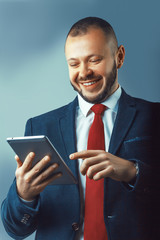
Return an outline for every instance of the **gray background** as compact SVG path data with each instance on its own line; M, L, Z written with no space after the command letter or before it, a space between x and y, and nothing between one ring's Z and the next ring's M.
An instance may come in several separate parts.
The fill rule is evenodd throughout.
M66 35L70 27L73 23L81 18L88 16L98 16L104 18L110 22L114 28L118 38L119 44L124 44L126 51L126 59L123 67L119 72L119 79L120 83L129 94L152 101L160 101L159 89L160 85L159 81L160 69L159 65L160 45L160 4L159 0L136 0L132 1L128 0L59 0L29 1L25 0L17 1L0 1L0 204L5 197L14 177L16 166L14 158L14 154L6 142L6 137L13 136L23 136L25 123L28 118L56 108L71 101L76 94L72 89L69 82L67 66L64 54L64 44ZM0 240L7 240L11 238L4 231L1 220L0 219ZM27 239L34 240L34 234Z

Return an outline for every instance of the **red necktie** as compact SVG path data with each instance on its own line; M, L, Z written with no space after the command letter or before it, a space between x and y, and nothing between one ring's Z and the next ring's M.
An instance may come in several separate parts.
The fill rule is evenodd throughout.
M84 240L107 240L107 234L105 225L104 220L103 210L104 200L104 179L98 180L99 181L90 180L86 175L86 182L85 203L85 208L84 229ZM100 104L95 104L91 109L95 114L94 120L92 124L89 132L87 149L90 150L105 150L104 131L104 126L101 117L102 114L106 108L104 105Z

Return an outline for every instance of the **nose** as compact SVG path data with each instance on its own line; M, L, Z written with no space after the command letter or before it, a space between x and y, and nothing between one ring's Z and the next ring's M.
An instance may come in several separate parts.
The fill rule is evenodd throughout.
M92 75L93 72L92 69L89 68L87 64L83 63L84 64L81 64L79 72L79 78L84 79L91 75Z

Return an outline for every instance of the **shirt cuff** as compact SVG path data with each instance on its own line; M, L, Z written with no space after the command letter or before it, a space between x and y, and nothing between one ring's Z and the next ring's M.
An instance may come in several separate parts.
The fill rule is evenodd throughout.
M136 169L136 177L135 175L134 179L131 180L128 184L131 188L135 188L134 187L136 180L137 177L139 172L139 167L137 162L135 162L134 165Z
M18 195L20 200L22 201L20 202L22 202L29 207L35 207L36 203L37 203L37 199L31 200L32 201L25 200Z

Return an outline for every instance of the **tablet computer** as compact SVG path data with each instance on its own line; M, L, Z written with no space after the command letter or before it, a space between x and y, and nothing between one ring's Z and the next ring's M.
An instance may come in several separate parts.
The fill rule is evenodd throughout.
M50 141L46 136L42 135L43 136L33 136L19 137L7 138L7 141L16 154L17 154L23 163L26 157L30 152L34 152L35 153L35 157L33 161L32 167L45 156L48 155L52 158L51 159L50 163L46 166L48 166L53 163L56 163L60 166L54 171L54 175L56 173L62 172L62 176L56 179L51 183L50 182L51 185L64 184L77 184L77 181L73 174L60 155Z

